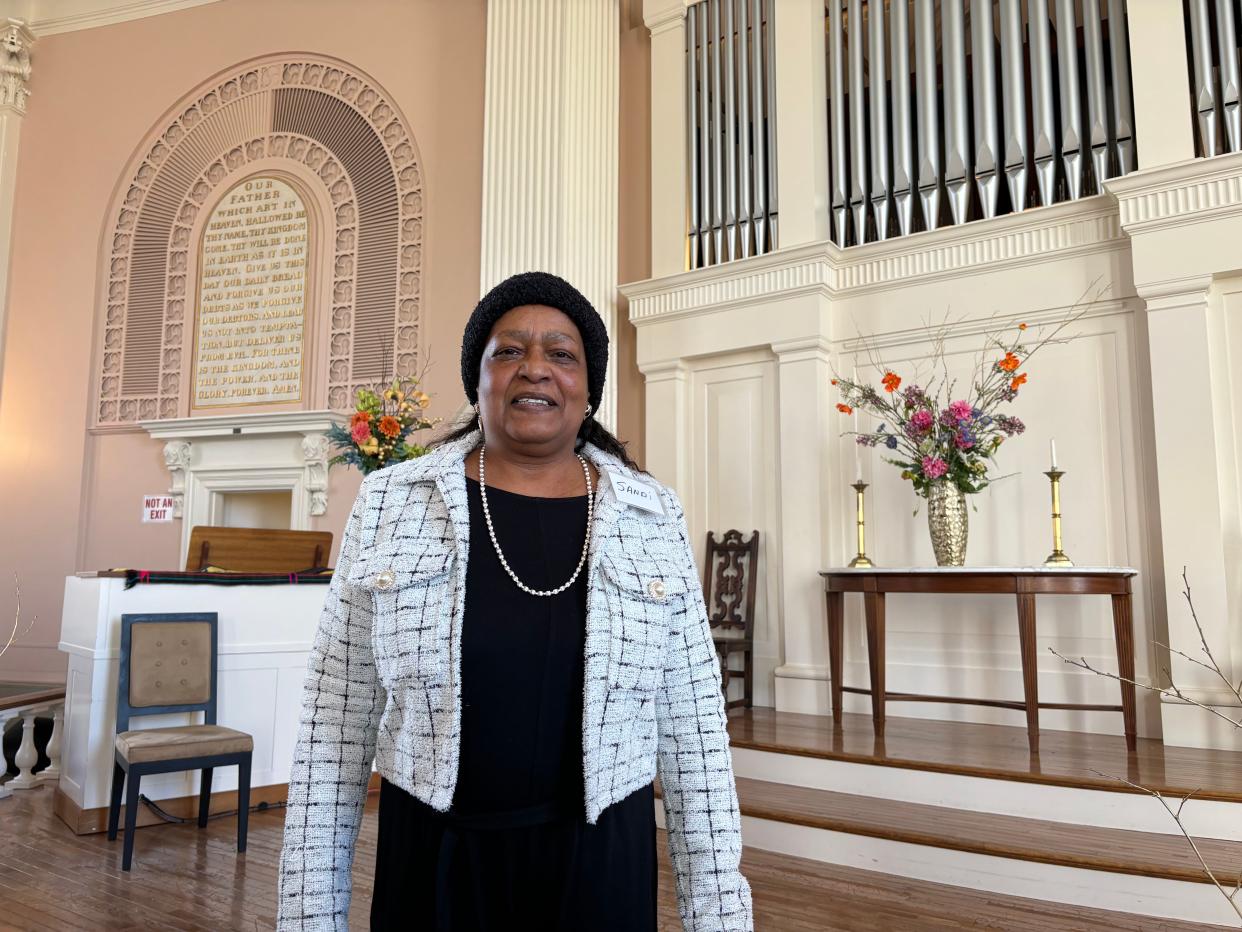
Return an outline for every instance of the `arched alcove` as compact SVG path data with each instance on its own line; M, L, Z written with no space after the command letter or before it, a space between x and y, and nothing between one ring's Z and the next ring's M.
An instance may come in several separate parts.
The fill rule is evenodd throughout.
M368 77L345 63L319 56L285 54L241 64L204 83L167 112L133 156L116 195L106 238L96 426L120 426L147 419L179 417L189 413L189 368L192 364L197 234L222 191L263 169L285 164L314 189L304 192L321 206L323 249L310 251L320 267L308 274L325 285L307 292L307 321L324 320L324 338L318 348L326 373L312 384L321 397L305 399L305 406L348 410L355 389L397 373L415 372L421 305L423 181L416 145L407 124L390 97Z

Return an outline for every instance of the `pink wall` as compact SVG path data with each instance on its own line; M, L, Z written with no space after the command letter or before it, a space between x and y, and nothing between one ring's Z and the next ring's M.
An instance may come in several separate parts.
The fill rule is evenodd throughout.
M44 37L36 48L30 107L22 129L13 235L14 247L0 418L0 620L13 618L12 572L22 579L24 618L39 616L34 629L0 663L0 677L32 679L63 676L64 658L56 649L65 575L110 566L170 567L176 564L178 526L139 523L140 496L169 486L160 445L143 432L93 436L88 431L100 245L111 196L137 144L178 97L218 71L256 56L286 51L311 51L338 57L374 77L401 109L416 137L426 180L423 343L435 362L428 379L435 414L451 415L462 400L456 362L464 321L478 296L485 29L483 0L368 0L346 4L327 0L222 0L216 3L108 27ZM330 507L318 526L339 533L360 478L338 467L331 474Z

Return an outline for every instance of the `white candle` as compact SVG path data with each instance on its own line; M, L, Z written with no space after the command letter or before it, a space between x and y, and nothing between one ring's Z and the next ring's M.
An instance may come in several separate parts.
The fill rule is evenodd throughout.
M1055 439L1050 439L1050 449L1051 467L1053 470L1057 470L1057 460Z

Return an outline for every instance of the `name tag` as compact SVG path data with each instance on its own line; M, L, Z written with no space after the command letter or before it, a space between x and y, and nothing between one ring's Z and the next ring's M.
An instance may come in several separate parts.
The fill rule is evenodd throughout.
M608 475L612 485L614 493L620 502L659 515L664 514L664 510L656 488L645 482L628 478L608 471Z

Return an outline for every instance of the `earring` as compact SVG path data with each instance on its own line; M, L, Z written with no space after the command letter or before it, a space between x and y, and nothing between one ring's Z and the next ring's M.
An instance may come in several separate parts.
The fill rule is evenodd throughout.
M590 418L592 411L592 405L588 404L585 411L584 419Z
M481 413L479 404L476 402L473 406L477 418L481 421Z

